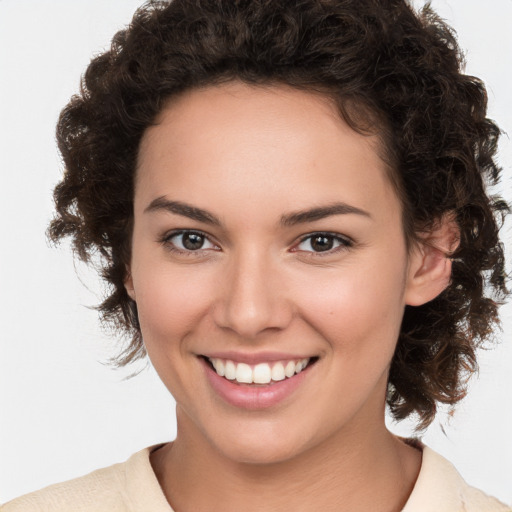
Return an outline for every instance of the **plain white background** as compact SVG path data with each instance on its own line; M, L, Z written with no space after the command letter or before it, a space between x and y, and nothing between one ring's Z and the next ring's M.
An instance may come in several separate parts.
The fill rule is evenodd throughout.
M102 363L115 353L116 340L100 330L94 306L102 295L97 276L79 264L75 269L67 243L58 249L50 248L45 239L45 228L52 214L51 192L62 171L54 140L54 127L60 110L78 88L79 78L92 55L106 48L113 33L127 23L141 0L0 0L0 337L0 503L27 492L122 460L145 446L172 439L175 435L174 402L150 367L133 379L123 380L136 368L114 371ZM512 338L512 306L502 308L504 323L498 348L482 354L480 375L472 384L469 396L459 407L453 419L442 414L424 436L424 442L450 459L468 482L512 504ZM512 134L512 35L510 30L512 0L493 0L485 4L480 0L433 0L433 7L454 26L468 58L467 72L483 78L488 86L490 104L489 115L507 132ZM501 141L499 159L505 170L501 192L512 202L512 146L506 134ZM502 232L512 260L512 224L510 220ZM410 436L410 422L396 426L389 420L391 429Z

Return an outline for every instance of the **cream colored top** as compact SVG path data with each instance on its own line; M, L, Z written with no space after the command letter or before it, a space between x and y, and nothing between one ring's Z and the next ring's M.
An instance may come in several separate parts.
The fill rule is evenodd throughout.
M115 464L109 467L97 470L87 475L63 483L52 485L41 490L23 496L1 506L1 512L173 512L163 493L150 463L149 454L160 444L143 449L131 456L126 462ZM424 445L422 464L418 478L412 493L402 512L512 512L512 507L508 507L493 498L474 488L467 485L451 463Z

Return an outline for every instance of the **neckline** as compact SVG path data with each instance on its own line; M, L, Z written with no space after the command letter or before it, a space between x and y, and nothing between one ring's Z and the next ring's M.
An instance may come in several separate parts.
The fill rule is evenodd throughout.
M142 479L155 495L159 496L158 509L152 508L152 512L174 512L174 510L164 494L154 470L151 464L150 455L167 445L172 444L172 441L163 443L156 444L148 447L135 454L131 457L133 458L140 454L141 456L138 462L143 466L146 477ZM402 509L402 512L418 512L423 509L417 509L415 503L422 499L424 493L420 493L419 497L415 496L418 494L417 487L426 478L421 474L425 473L425 454L428 453L427 459L431 458L432 454L437 455L437 454L424 445L419 438L406 438L399 436L395 436L397 439L422 453L422 458L419 472L412 490L405 505ZM134 500L139 506L138 498L134 496ZM140 503L147 505L147 500ZM437 512L441 512L440 508ZM138 478L141 478L140 473Z

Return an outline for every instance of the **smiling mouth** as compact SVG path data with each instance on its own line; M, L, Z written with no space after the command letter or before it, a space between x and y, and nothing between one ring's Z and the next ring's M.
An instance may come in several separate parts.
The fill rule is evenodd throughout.
M229 359L211 358L202 356L209 366L221 377L238 384L253 385L267 385L289 379L302 372L303 370L312 365L318 360L318 357L313 357L296 360L290 360L278 361L269 363L265 362L252 365L244 363L238 363Z

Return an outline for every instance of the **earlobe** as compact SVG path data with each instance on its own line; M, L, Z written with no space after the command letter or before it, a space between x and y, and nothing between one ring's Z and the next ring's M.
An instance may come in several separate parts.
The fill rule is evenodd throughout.
M136 301L135 292L133 284L133 279L131 273L131 271L129 267L127 267L126 272L126 277L124 281L124 286L128 295L132 300Z
M451 256L458 246L460 239L460 232L453 215L447 213L440 221L436 222L429 232L421 236L421 240L413 250L410 256L405 297L405 304L413 306L422 305L432 300L445 290L450 285L452 265Z

